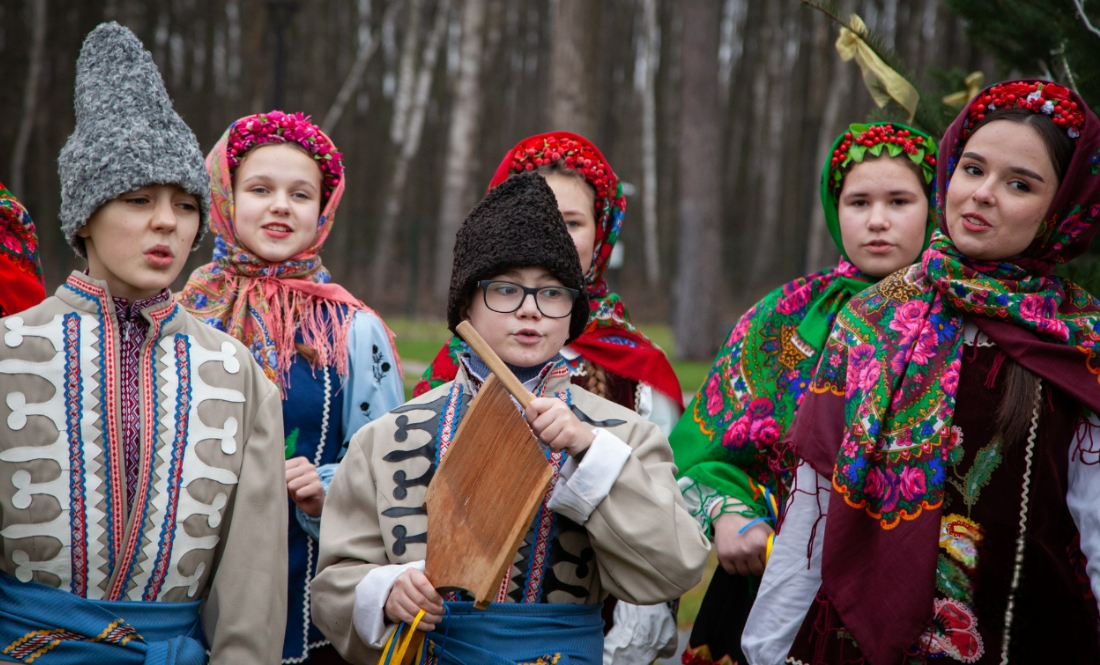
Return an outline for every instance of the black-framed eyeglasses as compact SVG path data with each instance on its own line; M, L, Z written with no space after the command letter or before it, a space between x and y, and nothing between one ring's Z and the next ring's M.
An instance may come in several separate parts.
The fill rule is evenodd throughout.
M510 313L520 309L528 295L533 295L537 309L547 318L564 318L571 315L574 303L579 294L578 290L562 286L528 287L510 282L495 280L482 280L477 283L477 287L483 290L484 303L490 310L500 313Z

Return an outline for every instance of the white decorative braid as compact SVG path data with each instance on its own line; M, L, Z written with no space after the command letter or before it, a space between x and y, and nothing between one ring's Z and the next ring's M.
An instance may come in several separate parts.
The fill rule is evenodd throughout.
M1025 463L1019 523L1019 531L1017 539L1014 569L1004 617L1001 650L1001 665L1008 665L1011 630L1014 616L1015 594L1018 588L1024 559L1025 539L1028 511L1030 482L1032 469L1034 450L1036 444L1041 407L1041 383L1037 383L1035 404L1033 411L1025 453Z
M319 466L322 456L329 426L330 417L331 389L332 385L329 366L324 366L322 370L324 381L324 392L323 407L319 441L313 462L314 466Z
M307 542L306 550L307 558L307 574L304 587L302 612L303 616L303 636L304 652L301 657L283 659L284 664L302 663L308 660L311 650L329 644L326 639L313 644L309 642L309 630L311 623L311 580L309 576L313 569L313 562L312 543ZM330 418L330 412L332 392L331 368L325 365L322 369L324 383L323 406L319 440L313 461L314 466L320 466L325 447ZM312 536L307 535L307 539L313 541Z

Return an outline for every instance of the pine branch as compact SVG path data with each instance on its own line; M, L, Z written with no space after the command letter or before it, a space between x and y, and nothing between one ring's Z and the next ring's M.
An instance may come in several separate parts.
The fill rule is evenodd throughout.
M900 55L892 48L886 42L882 37L875 32L865 27L858 35L888 66L904 78L912 83L915 77L911 71L907 69ZM851 30L851 20L845 21L839 17L839 7L834 3L827 0L800 0L801 3L821 12L842 27Z
M920 98L911 124L933 136L940 136L954 117L954 112L941 102L942 95L929 95L915 83L916 75L906 67L902 58L880 35L865 27L858 35L883 61L887 65L920 91ZM851 21L841 19L839 7L829 0L799 0L802 4L818 11L843 28L851 30ZM904 122L908 120L907 113L892 101L885 108L872 111L871 119L875 120Z

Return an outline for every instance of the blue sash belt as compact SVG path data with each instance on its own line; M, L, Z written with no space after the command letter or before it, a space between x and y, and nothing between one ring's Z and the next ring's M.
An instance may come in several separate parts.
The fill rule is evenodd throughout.
M38 665L83 665L87 664L138 665L206 665L207 659L199 614L201 601L181 603L113 601L94 601L38 583L22 583L7 574L0 573L0 662L34 663Z
M470 602L446 602L446 616L433 632L427 633L425 660L430 663L434 658L441 665L598 665L602 663L603 637L602 605L492 603L487 610L476 610Z

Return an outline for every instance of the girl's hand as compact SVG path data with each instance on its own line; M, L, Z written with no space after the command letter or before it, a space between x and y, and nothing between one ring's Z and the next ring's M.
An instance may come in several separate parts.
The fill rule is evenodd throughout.
M288 495L303 512L312 517L319 517L322 513L325 496L323 486L315 466L304 457L294 457L286 461L286 478Z
M443 615L443 600L423 572L416 569L408 569L398 577L386 600L384 608L386 618L392 623L404 622L411 625L420 609L426 610L417 626L418 630L433 631L441 620Z
M534 398L525 410L525 416L536 436L544 443L555 451L563 450L574 457L587 450L595 438L595 434L580 422L564 402L556 398Z
M768 536L774 531L768 524L761 522L754 525L743 534L737 533L753 519L734 513L726 513L713 520L714 543L720 564L730 575L762 575L765 569Z

